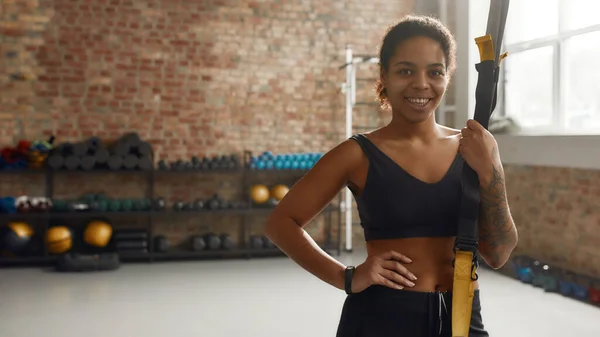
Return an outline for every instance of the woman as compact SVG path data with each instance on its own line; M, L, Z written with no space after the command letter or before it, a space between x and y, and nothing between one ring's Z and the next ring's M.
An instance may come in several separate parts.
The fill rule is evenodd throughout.
M380 51L380 80L377 87L378 98L392 113L391 123L365 134L357 134L333 148L292 188L270 216L266 230L267 236L296 263L320 279L348 293L337 332L338 337L366 337L451 335L451 293L453 282L453 247L459 216L461 193L461 170L465 161L478 173L481 187L481 215L479 223L479 255L493 268L500 268L507 260L517 241L517 233L509 211L504 188L504 175L495 140L491 134L475 121L469 120L466 127L459 131L436 124L434 112L446 90L455 66L455 42L448 29L435 19L422 16L407 16L387 32ZM345 266L321 250L303 229L345 186L351 190L357 202L361 222L365 235L368 258L357 267ZM482 322L478 283L475 284L470 337L488 336Z

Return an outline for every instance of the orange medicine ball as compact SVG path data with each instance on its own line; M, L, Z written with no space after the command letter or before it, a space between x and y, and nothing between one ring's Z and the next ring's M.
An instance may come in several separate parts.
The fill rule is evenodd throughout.
M72 236L70 231L67 227L63 226L54 226L56 227L49 228L46 234L45 242L49 253L54 254L59 254L67 252L72 248Z
M31 237L34 233L34 231L31 226L24 222L9 222L8 227L19 237Z
M270 196L275 199L275 200L280 201L282 200L289 190L289 189L286 185L282 184L278 184L278 185L273 186L270 191Z
M257 204L262 204L268 201L269 197L269 190L266 186L261 184L256 184L258 185L253 185L250 190L250 196L253 202Z
M96 220L90 222L86 227L84 233L84 242L92 246L98 247L102 248L107 246L111 239L113 230L111 225L103 221Z

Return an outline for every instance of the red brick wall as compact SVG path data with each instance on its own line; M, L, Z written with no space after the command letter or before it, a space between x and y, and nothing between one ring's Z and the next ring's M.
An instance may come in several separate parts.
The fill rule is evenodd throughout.
M505 168L509 200L513 217L519 229L519 243L516 253L529 255L551 264L600 278L600 217L598 211L600 205L600 170L520 166L510 165Z
M339 88L346 74L337 68L345 62L344 46L350 42L355 52L374 54L387 27L413 8L412 0L394 1L238 1L96 0L40 0L18 1L0 0L0 34L6 35L0 41L0 144L11 145L24 138L39 139L55 134L58 142L83 139L95 135L112 140L125 132L134 131L153 144L157 158L170 160L246 150L282 152L325 151L344 138L344 97ZM141 197L145 192L144 178L125 175L61 175L55 178L55 197L72 198L87 192L104 192L113 197ZM171 201L180 195L187 198L208 197L218 191L232 198L242 197L244 192L238 175L204 176L178 175L157 178L156 193ZM241 220L239 216L209 218L185 217L158 220L157 231L167 234L175 241L183 241L186 233L204 230L204 224L209 223L219 231L234 231ZM43 194L43 177L1 176L0 194ZM381 125L383 116L374 108L363 108L357 114L357 124ZM358 93L361 100L373 100L373 82L368 82ZM322 239L324 221L320 216L309 230ZM255 231L260 232L265 217L252 216ZM361 76L374 78L376 67L361 69ZM271 178L268 184L279 182L284 178ZM130 226L133 220L121 219Z
M323 150L343 138L343 97L338 84L344 80L344 72L337 68L344 62L344 45L351 42L358 53L376 53L378 44L386 27L412 8L411 1L283 1L267 2L245 1L165 1L101 0L92 2L64 0L51 1L45 0L15 2L3 0L2 33L10 35L1 43L2 53L17 52L15 58L2 57L2 72L0 114L14 120L5 124L2 142L9 142L22 136L39 137L56 134L60 140L78 139L96 135L113 138L128 130L135 130L154 144L160 157L174 158L210 152L227 152L249 148L293 151L306 149ZM24 81L6 80L9 76L20 72L33 78Z

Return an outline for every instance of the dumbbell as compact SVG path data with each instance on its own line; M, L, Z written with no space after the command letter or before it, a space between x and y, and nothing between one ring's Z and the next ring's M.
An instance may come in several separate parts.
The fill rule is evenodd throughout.
M192 208L196 211L200 211L204 209L206 207L205 203L202 199L198 198L194 200Z
M210 169L210 159L207 157L203 157L200 162L199 165L199 169L203 171L211 170Z
M558 290L558 280L556 272L556 270L550 267L550 266L546 264L542 266L542 271L540 276L542 285L545 292L554 292Z
M257 235L252 235L249 237L250 247L253 249L262 249L264 246L264 242L261 236Z
M158 161L157 165L159 170L165 171L169 170L169 166L164 159L162 159Z
M164 199L165 198L159 197L155 199L155 200L153 203L153 209L158 211L162 211L166 209L166 203Z
M222 168L220 164L220 161L218 156L214 156L210 158L206 158L208 159L208 169L211 170L217 170Z
M214 233L207 233L203 237L207 247L210 250L216 250L221 248L221 240L219 236Z
M589 289L591 285L591 280L588 278L584 276L578 276L580 277L576 277L574 284L574 290L573 294L575 298L579 300L586 301L589 299Z
M562 295L570 297L573 296L575 289L576 284L574 282L574 275L572 272L568 271L563 271L560 276L558 280L558 290Z
M235 245L231 236L225 233L224 233L220 235L221 247L222 249L229 250L233 249Z
M128 212L132 211L133 209L133 200L129 199L122 199L121 202L121 211Z
M181 200L176 200L175 202L174 200L172 207L174 211L183 211L185 207L185 202L184 202Z
M263 247L266 249L272 249L277 247L273 244L273 243L268 237L264 236L262 237L263 243Z
M600 280L595 280L590 284L589 291L589 296L590 302L597 304L600 304Z
M542 288L543 286L543 281L544 279L542 273L543 269L542 268L542 262L538 260L534 260L531 266L533 274L533 278L532 283L533 286Z
M122 210L121 208L121 204L120 200L116 199L110 199L108 202L108 207L107 207L109 212L118 212Z
M191 238L191 242L192 250L195 251L200 251L206 249L207 246L206 243L205 239L201 236L197 235L193 235Z
M513 266L516 278L522 282L530 284L533 280L533 272L531 267L529 263L530 258L523 256L516 256L512 261Z
M141 199L135 199L134 202L133 209L136 211L147 211L151 209L152 207L152 203L149 198L145 198Z
M167 238L163 235L159 235L154 237L154 250L157 252L167 252L169 248L169 242Z
M224 200L222 200L218 194L215 194L205 202L204 206L209 209L214 210L220 209L224 208L221 206L225 205Z
M186 165L184 161L180 159L173 162L171 162L170 167L171 170L176 171L183 171L186 169Z

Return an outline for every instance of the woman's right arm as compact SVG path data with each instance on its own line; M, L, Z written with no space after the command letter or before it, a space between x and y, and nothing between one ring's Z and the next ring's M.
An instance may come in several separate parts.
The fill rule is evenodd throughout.
M322 250L303 228L316 217L347 184L351 173L360 165L364 155L356 142L352 140L346 140L328 152L312 167L310 171L293 186L279 203L271 214L266 224L265 235L288 256L300 266L320 279L340 289L344 290L344 276L345 266Z

